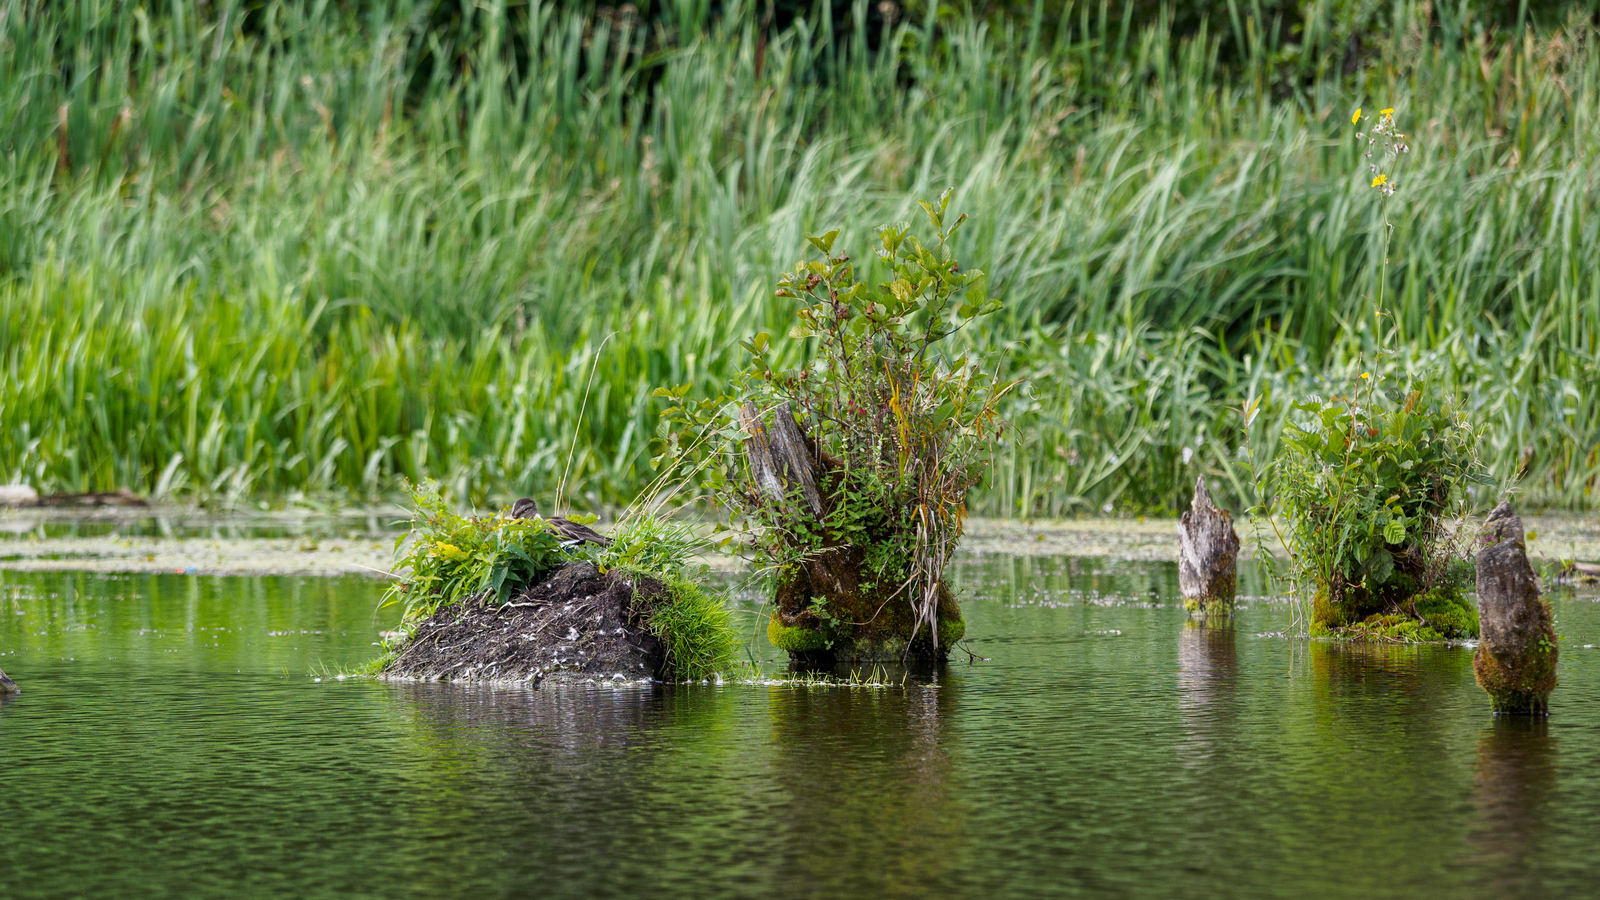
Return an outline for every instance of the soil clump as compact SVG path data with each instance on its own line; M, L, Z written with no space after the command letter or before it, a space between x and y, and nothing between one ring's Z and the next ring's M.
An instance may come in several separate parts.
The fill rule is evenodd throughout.
M653 601L667 595L660 581L612 570L602 575L594 565L584 562L570 562L522 590L502 606L491 591L441 608L418 625L412 637L383 670L382 675L430 680L465 680L545 683L648 680L666 676L667 647L646 629L646 617Z

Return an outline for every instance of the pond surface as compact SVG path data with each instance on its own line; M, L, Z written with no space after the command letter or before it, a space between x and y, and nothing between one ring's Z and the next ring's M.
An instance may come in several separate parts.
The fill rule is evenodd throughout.
M1175 566L1085 559L965 559L956 572L974 652L931 679L879 687L749 684L533 691L316 678L370 658L393 615L373 611L382 586L366 580L0 572L0 664L25 690L0 710L0 897L82 896L1005 897L1021 896L1510 897L1590 894L1600 882L1600 649L1600 607L1590 595L1554 594L1563 676L1547 723L1496 721L1473 681L1469 649L1350 647L1281 638L1292 614L1285 604L1248 600L1231 629L1195 629L1177 603Z

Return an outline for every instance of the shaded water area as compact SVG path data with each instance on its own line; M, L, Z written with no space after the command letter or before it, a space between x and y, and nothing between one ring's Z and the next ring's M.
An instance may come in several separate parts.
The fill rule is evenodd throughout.
M1232 629L1188 625L1171 563L992 558L962 560L955 575L977 660L883 688L752 684L529 690L317 678L370 658L394 615L373 612L382 585L360 579L0 572L0 665L25 691L0 707L0 896L146 895L416 896L1150 896L1509 897L1588 893L1600 878L1591 838L1600 819L1600 648L1600 606L1591 594L1552 595L1563 646L1562 678L1548 723L1496 721L1472 679L1469 648L1343 647L1282 637L1292 618L1287 604L1247 599ZM758 635L752 600L743 621ZM782 669L769 647L761 664Z

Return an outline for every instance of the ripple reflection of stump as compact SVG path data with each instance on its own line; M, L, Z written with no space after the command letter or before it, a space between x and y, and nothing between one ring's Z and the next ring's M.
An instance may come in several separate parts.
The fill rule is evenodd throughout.
M952 768L949 723L954 692L946 685L907 681L903 687L854 689L837 686L775 689L769 708L777 785L782 792L783 843L789 850L771 862L775 885L804 885L818 896L878 896L935 893L948 884L963 839L963 817L948 785Z
M1179 709L1186 735L1183 757L1185 765L1205 767L1227 742L1226 731L1231 730L1238 665L1236 633L1231 620L1190 620L1186 621L1179 637L1178 658Z
M1546 830L1547 809L1556 784L1555 742L1548 730L1547 718L1497 716L1478 736L1472 802L1475 812L1467 840L1476 852L1470 864L1483 868L1497 889L1536 888L1539 883L1538 872L1529 864L1529 856L1539 844Z

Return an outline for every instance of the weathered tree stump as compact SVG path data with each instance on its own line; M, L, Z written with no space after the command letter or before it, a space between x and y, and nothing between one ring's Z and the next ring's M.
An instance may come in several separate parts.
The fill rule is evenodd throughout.
M867 577L866 548L831 540L779 574L773 614L767 630L770 642L802 663L850 663L945 658L951 645L963 636L965 627L955 596L944 583L937 586L937 628L919 627L907 587L896 584L880 584ZM799 426L788 402L772 409L772 426L766 425L761 409L749 401L741 409L741 425L749 437L744 445L753 482L783 524L797 532L821 531L841 464L822 451Z
M1236 558L1240 543L1228 511L1214 506L1202 475L1197 482L1190 510L1184 513L1179 523L1180 551L1179 583L1186 609L1195 616L1226 616L1231 614L1237 590Z
M6 696L20 693L20 688L2 671L0 671L0 696Z
M1486 521L1477 558L1477 601L1480 623L1480 641L1473 660L1478 684L1489 694L1495 713L1526 715L1548 715L1548 697L1557 684L1558 647L1549 604L1541 598L1537 580L1527 558L1523 524L1506 501L1496 507Z

